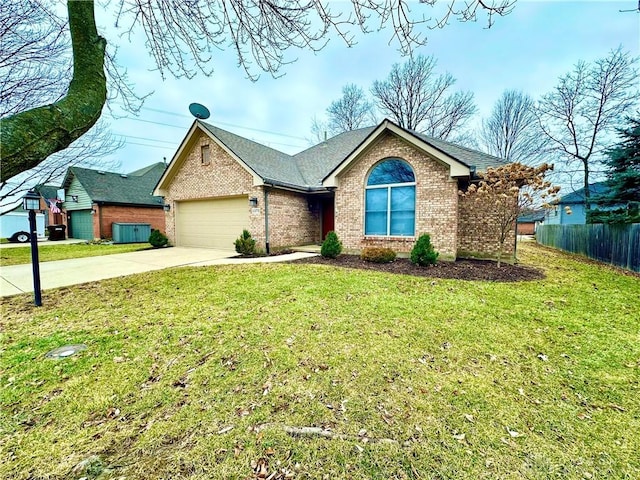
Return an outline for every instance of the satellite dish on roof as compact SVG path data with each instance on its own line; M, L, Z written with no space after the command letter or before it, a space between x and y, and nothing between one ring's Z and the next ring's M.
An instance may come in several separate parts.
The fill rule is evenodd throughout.
M203 105L198 103L191 103L189 106L189 110L192 115L198 119L205 119L209 118L210 114L209 110Z

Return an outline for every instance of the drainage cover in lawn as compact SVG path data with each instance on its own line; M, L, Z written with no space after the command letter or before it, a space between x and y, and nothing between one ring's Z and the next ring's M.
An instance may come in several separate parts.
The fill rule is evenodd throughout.
M66 345L52 350L48 352L45 356L46 358L57 359L62 359L73 355L87 348L87 346L83 344L77 344L73 345Z

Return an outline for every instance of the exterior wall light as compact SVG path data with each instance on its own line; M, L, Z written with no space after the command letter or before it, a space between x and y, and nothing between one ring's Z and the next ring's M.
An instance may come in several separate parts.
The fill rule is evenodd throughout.
M256 197L250 197L249 202L250 207L255 208L258 206L258 198Z
M163 205L163 209L165 212L169 212L171 209L171 205L169 204L165 204Z

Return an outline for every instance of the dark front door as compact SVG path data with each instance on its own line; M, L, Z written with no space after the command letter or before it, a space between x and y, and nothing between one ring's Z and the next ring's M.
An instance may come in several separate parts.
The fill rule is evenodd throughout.
M333 231L335 227L334 224L334 199L333 198L329 199L324 199L322 202L322 239L324 240L328 232Z

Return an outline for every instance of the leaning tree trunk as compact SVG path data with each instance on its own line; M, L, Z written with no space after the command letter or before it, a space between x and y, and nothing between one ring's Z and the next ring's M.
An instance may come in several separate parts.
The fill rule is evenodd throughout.
M0 120L0 158L2 162L0 177L0 183L36 166L52 154L66 148L90 129L98 120L106 100L107 91L104 64L106 40L98 34L95 21L93 0L68 0L67 6L73 53L73 75L66 96L59 101L49 105L32 109Z

